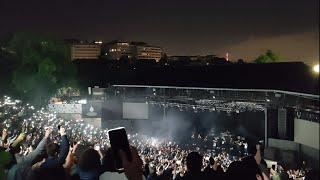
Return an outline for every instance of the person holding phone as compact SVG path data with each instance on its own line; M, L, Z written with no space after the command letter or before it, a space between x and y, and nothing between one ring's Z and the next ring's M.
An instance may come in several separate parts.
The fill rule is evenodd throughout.
M143 163L140 157L136 148L129 145L126 132L124 128L115 128L117 129L112 129L108 131L109 138L111 146L111 149L108 150L103 160L103 164L107 171L102 174L99 178L101 180L106 180L110 179L115 180L145 180L145 177L143 175L143 171L142 167Z
M57 144L53 142L47 143L46 148L46 150L48 157L40 166L39 173L43 175L43 177L49 176L54 179L60 179L65 178L65 173L63 167L63 165L68 154L69 150L69 141L67 137L66 132L64 127L60 127L58 131L61 137L61 142L58 151L58 146Z
M123 166L123 170L117 170L114 164L115 159L112 155L112 153L111 149L108 149L103 160L103 166L105 171L104 173L100 175L99 180L110 180L108 179L117 180L145 180L142 167L143 163L140 157L136 148L132 146L130 146L130 150L132 158L130 162L126 155L123 151L120 151L119 156L122 162Z

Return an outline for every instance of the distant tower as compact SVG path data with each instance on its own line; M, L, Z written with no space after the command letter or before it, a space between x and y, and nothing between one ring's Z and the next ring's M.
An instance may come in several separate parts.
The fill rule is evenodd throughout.
M226 60L229 61L229 53L227 51L226 56Z

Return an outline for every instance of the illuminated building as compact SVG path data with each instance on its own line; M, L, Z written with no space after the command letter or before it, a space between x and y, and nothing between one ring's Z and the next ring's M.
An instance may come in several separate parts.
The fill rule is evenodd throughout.
M127 56L128 58L132 58L133 56L133 46L129 43L128 42L112 41L112 42L105 44L102 49L104 55L109 59L118 60L123 56Z
M145 43L141 42L132 42L116 41L112 41L112 42L105 44L102 49L103 54L109 59L118 60L122 57L125 56L129 58L144 59L152 60L153 59L157 61L158 62L161 58L163 54L163 52L162 48L155 46L151 46Z
M135 57L138 59L148 59L152 60L152 59L156 60L157 63L161 58L164 52L163 51L160 47L145 45L138 45L136 46L135 47Z
M101 53L101 45L97 44L72 44L71 47L71 60L82 59L97 59L100 57Z

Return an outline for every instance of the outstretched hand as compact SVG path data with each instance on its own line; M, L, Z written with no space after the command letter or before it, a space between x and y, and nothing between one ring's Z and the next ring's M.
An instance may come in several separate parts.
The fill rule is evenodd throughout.
M79 143L75 142L77 143L73 143L73 147L71 149L72 151L70 152L75 153L78 147Z

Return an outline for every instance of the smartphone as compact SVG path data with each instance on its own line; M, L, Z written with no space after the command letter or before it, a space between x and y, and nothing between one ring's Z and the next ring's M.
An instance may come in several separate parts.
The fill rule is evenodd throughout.
M110 129L108 132L109 139L111 147L112 153L114 157L115 162L114 162L116 170L123 170L122 160L121 159L119 155L119 150L121 150L125 153L128 160L129 161L131 162L132 160L131 152L128 141L127 134L124 127L118 127L120 128Z
M58 125L58 129L60 132L61 125Z

